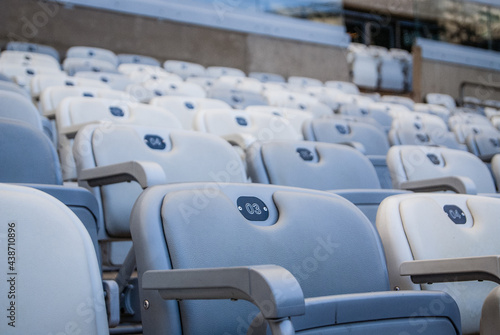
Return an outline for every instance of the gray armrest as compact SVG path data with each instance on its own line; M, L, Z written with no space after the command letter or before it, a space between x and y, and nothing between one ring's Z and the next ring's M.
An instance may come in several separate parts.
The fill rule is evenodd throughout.
M471 179L467 177L457 176L450 176L448 177L435 178L412 181L401 182L398 187L401 189L410 190L416 192L423 192L446 191L453 191L457 193L470 194L477 194L476 187L474 183Z
M479 257L471 257L450 259L428 260L423 260L403 262L400 267L400 276L410 276L412 281L417 284L440 282L467 281L478 280L486 280L495 282L500 284L500 256L483 256Z
M79 174L78 180L80 184L86 184L90 187L100 186L124 182L137 181L143 189L144 189L150 186L164 184L166 183L166 177L162 168L159 164L154 162L134 161L116 164L115 164L82 170Z
M290 272L281 267L273 265L264 265L262 266L197 269L182 269L158 271L148 271L143 274L142 281L142 289L157 290L164 300L177 299L241 299L249 301L257 306L266 319L278 319L305 314L305 305L303 293L299 284Z
M253 143L257 140L255 137L249 134L240 133L236 133L234 134L230 134L222 136L223 138L231 144L234 145L241 147L244 151L246 149Z

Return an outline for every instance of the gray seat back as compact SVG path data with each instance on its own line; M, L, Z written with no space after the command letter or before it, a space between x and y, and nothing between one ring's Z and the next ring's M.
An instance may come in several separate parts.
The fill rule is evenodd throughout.
M55 334L74 330L83 334L109 334L102 284L98 265L92 243L84 227L75 214L60 202L48 195L32 188L0 184L0 194L2 230L0 242L5 248L6 258L4 283L0 286L0 303L5 307L3 320L0 324L0 334Z
M309 188L321 190L368 188L379 189L380 185L375 169L368 158L355 149L347 146L326 143L299 141L272 141L274 142L254 143L247 151L247 163L249 175L254 182Z
M225 182L246 182L246 176L244 168L240 158L227 142L215 135L158 127L123 125L115 125L110 128L104 125L89 125L81 130L75 139L74 149L77 171L90 168L131 161L157 162L164 171L167 183L204 181ZM106 229L110 236L129 237L129 216L134 203L142 190L136 182L104 186L93 190L96 196L102 204Z
M140 279L145 270L155 270L276 264L287 269L298 279L306 298L336 294L370 292L388 290L388 284L384 255L376 230L356 207L341 197L325 192L271 185L245 184L213 184L190 184L153 187L145 191L136 204L131 219L131 225ZM142 290L141 301L147 299L154 308L141 311L145 334L160 330L172 334L188 333L199 334L231 334L245 332L257 310L247 302L216 301L163 301L157 291Z
M400 182L452 176L460 176L470 178L476 186L477 193L495 193L495 185L491 174L487 166L478 158L472 154L461 150L457 150L440 147L434 147L403 145L401 146L392 146L387 155L387 162L393 183L394 188L399 188Z
M303 130L305 140L332 143L336 143L357 142L362 144L365 149L365 154L370 155L385 155L389 148L389 143L384 131L378 129L374 126L370 124L359 122L348 122L340 120L330 119L316 119L305 122Z

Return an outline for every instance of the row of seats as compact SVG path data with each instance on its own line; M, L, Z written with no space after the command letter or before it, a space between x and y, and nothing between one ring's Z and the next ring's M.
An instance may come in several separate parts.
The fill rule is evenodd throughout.
M477 157L462 150L444 148L371 145L377 137L369 136L364 146L340 135L352 135L360 124L365 134L379 122L366 115L365 105L371 98L301 82L303 92L278 90L283 99L275 105L299 101L305 108L293 109L259 106L237 111L222 101L188 97L155 97L148 106L131 101L123 92L111 99L96 98L100 89L92 96L59 98L53 113L57 127L60 158L56 154L50 138L37 129L18 121L4 120L7 137L3 154L11 153L11 164L22 158L38 161L7 166L4 182L12 183L21 167L36 167L37 173L29 173L14 182L51 184L54 189L78 189L95 201L94 223L79 215L90 236L101 241L67 256L100 255L99 246L109 249L108 240L133 240L134 247L126 258L116 280L104 282L105 294L97 288L94 301L97 306L88 308L100 312L98 325L88 325L104 332L119 322L117 303L121 296L122 316L142 323L144 332L238 333L249 329L264 333L269 326L273 333L305 332L318 327L369 334L399 332L422 333L422 327L415 328L415 318L425 323L429 334L475 333L479 330L480 309L486 296L494 287L486 286L475 292L476 282L466 288L475 299L473 303L457 293L456 286L451 286L450 294L408 291L386 293L395 287L414 290L420 287L399 282L399 260L405 249L421 246L410 241L405 248L403 233L389 243L380 231L388 230L390 236L397 228L386 228L380 218L402 212L400 202L413 213L421 213L420 202L437 210L429 213L429 222L467 221L469 227L479 212L468 208L468 202L494 206L496 197L419 195L400 190L382 190L375 162L382 160L392 171L394 187L416 190L452 189L461 192L495 193L490 171ZM447 273L440 272L444 263L427 263L410 269L423 272L427 282L449 280L451 273L463 280L492 278L478 273L486 272L484 263L495 258L462 259L458 263L481 268L469 272L458 266ZM483 308L482 333L496 333L498 316L492 306L497 299L494 290ZM62 184L61 166L66 162L67 154L71 153L76 163L75 179L89 191ZM393 122L403 113L381 111L393 120L380 132L387 143L386 132L403 127L404 121ZM437 253L435 258L489 255L491 249L463 254L455 250ZM333 110L339 112L348 105L360 112L359 119L336 119ZM418 171L408 180L398 180L401 169L388 163L393 156L402 158L404 172ZM56 176L50 182L27 180L43 172L46 166ZM47 146L36 152L50 162L46 165L29 154L38 143ZM187 301L193 299L229 299L250 300L257 308L246 303L225 301ZM422 117L409 120L434 127L437 119ZM61 326L77 327L66 320L81 320L68 313L68 318L60 317ZM24 194L38 193L5 185L5 191ZM138 268L137 282L128 282L136 260ZM402 260L429 259L416 252ZM481 180L472 180L475 176L462 177L471 171L480 171ZM252 86L252 82L231 80L231 84ZM171 115L176 103L183 118ZM41 207L59 214L57 209L44 203ZM474 245L464 235L460 245ZM92 290L82 283L82 296ZM26 268L38 273L39 269L27 263ZM109 314L107 323L101 318L106 310ZM76 221L65 213L62 220ZM385 211L384 203L396 203ZM71 204L68 197L60 197L67 204ZM75 286L61 285L70 291ZM495 236L492 230L483 236ZM446 235L456 230L442 230ZM34 332L23 328L20 333Z

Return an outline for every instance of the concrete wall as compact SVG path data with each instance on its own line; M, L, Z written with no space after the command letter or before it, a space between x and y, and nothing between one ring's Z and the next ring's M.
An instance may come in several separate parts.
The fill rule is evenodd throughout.
M413 52L413 94L412 96L415 101L422 101L426 94L435 92L449 94L459 101L460 95L460 85L465 82L477 84L479 86L467 88L465 92L465 96L472 96L484 100L493 99L500 100L500 71L496 71L491 69L483 69L478 67L444 62L423 58L421 47L414 47Z
M273 72L286 76L295 75L315 77L321 80L348 80L349 76L344 49L334 47L250 34L234 32L168 21L79 7L66 7L52 2L48 3L30 0L2 0L0 15L0 41L1 47L10 40L18 40L51 45L60 51L62 56L69 46L82 45L106 48L118 53L136 53L152 56L162 61L169 59L177 59L200 63L206 66L216 65L236 67L248 72L253 71Z

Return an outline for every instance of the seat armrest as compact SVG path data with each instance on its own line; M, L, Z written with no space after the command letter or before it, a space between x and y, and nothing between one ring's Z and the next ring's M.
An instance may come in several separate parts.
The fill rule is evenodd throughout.
M303 293L299 284L290 272L281 267L273 265L264 265L260 266L196 269L155 270L144 272L142 279L142 289L157 290L162 298L166 300L199 299L242 299L253 303L259 308L265 319L278 319L305 314L305 306Z
M399 188L416 192L424 192L447 191L453 191L457 193L470 194L477 194L476 186L470 178L461 176L451 176L447 177L435 178L421 180L409 181L399 183Z
M253 135L241 133L235 133L233 134L229 134L222 136L222 137L232 145L235 145L240 147L244 150L245 150L253 143L257 140Z
M350 146L350 147L354 148L363 154L366 154L366 150L364 145L362 143L353 141L349 141L345 142L340 142L339 144Z
M500 256L483 256L479 257L470 257L449 259L427 260L423 260L403 262L400 267L400 276L410 276L412 281L416 284L432 283L437 282L445 282L483 280L492 281L500 284Z
M105 299L108 318L108 323L109 327L113 328L119 325L120 321L120 294L118 289L118 285L115 281L111 280L103 280L103 289L105 293Z
M127 162L87 169L80 171L78 178L80 185L90 187L94 187L124 182L137 181L143 189L155 185L166 184L166 179L165 172L159 164L154 162L136 161Z

